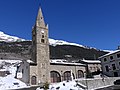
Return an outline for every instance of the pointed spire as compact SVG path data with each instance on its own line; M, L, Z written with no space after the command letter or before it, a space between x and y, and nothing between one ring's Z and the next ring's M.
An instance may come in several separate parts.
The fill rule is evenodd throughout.
M43 16L41 7L39 7L38 13L36 21L36 25L40 27L45 27L44 17Z

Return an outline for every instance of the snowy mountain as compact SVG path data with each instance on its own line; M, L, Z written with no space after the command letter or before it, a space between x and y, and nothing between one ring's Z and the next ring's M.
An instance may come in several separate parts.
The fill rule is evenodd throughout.
M15 36L11 36L4 33L5 32L0 31L0 41L9 42L23 41L24 41L26 40ZM50 45L54 46L59 45L70 45L82 47L84 48L88 48L88 47L78 44L74 43L70 43L66 41L60 40L49 39L49 41Z
M101 50L96 48L83 45L75 43L71 43L66 41L61 40L49 39L49 43L51 46L64 45L70 45L75 46L82 47L86 49L93 49L102 51L107 52L113 52L113 50Z
M69 45L76 46L88 49L95 49L98 50L95 48L83 45L78 44L76 43L72 43L65 41L61 40L49 39L49 43L51 46L64 45Z
M49 39L49 41L50 45L54 46L59 45L72 45L82 47L86 48L85 47L85 46L78 44L74 43L70 43L66 41L60 40Z
M107 53L107 51L100 50L92 47L89 47L87 46L74 43L72 43L65 41L61 40L49 39L50 49L50 58L53 59L65 59L66 54L67 55L71 55L75 60L75 58L78 59L78 58L81 59L83 58L88 59L94 59L99 57ZM24 58L30 59L31 57L32 44L31 40L27 40L23 39L13 36L8 35L0 31L0 42L1 40L0 45L1 45L0 52L0 58L9 59L17 59L21 58L26 59ZM20 41L25 41L23 42ZM3 41L5 42L2 42Z
M0 31L0 41L9 42L24 41L25 41L25 39L19 38L15 36L11 36L6 34L5 33Z
M98 49L91 47L87 47L89 46L82 45L75 43L71 43L66 41L60 40L50 39L49 37L49 43L51 46L64 45L69 45L81 47L87 49L94 49L98 50ZM25 41L29 41L15 36L11 36L7 34L3 33L5 32L0 31L0 41L9 42L16 42ZM105 50L105 52L112 52L109 50L110 51L106 50Z

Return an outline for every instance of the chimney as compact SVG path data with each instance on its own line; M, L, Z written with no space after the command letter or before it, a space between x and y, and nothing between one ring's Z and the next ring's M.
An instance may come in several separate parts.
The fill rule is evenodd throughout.
M120 50L120 46L118 46L118 50Z

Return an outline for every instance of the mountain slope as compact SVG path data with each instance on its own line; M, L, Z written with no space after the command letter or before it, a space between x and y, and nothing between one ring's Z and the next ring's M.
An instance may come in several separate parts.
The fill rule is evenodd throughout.
M0 31L0 41L9 42L24 41L25 41L25 39L19 38L15 36L11 36L6 34L5 33Z
M50 44L49 48L50 46L50 58L53 59L66 59L66 55L70 55L71 57L71 59L83 59L81 58L88 59L96 59L100 56L106 54L106 52L97 50L95 49L89 49L77 46L69 45L61 45L51 46ZM3 59L31 59L31 54L32 50L31 46L32 42L30 41L25 41L21 42L0 42L0 58Z
M73 43L72 43L65 41L61 40L49 39L49 42L51 46L64 45L70 45L77 46L81 47L86 48L85 46L79 44Z
M68 58L65 56L70 56L72 60L73 59L84 59L82 58L87 59L97 59L98 57L103 55L107 53L107 52L102 51L94 49L89 49L81 47L69 45L64 45L60 46L62 45L56 45L58 46L53 47L55 46L50 46L50 54L51 58L54 58L52 59L59 58L57 59L62 58Z
M67 41L60 40L50 39L49 37L49 43L51 46L64 45L71 45L85 48L89 49L93 49L94 48L90 47L78 44L74 43L67 42ZM17 42L26 41L26 40L15 36L11 36L4 33L5 32L0 31L0 41L3 42L1 41L6 42ZM96 49L95 47L94 49ZM27 41L28 41L28 40L27 39Z
M106 54L107 52L102 51L91 47L85 46L79 44L66 42L67 41L59 40L49 39L50 47L49 45L50 49L50 58L53 59L64 59L68 58L65 56L70 56L71 58L69 59L83 59L81 58L88 59L96 59L100 56ZM23 39L16 37L7 35L2 32L0 32L1 33L0 36L0 58L3 59L31 59L31 55L32 49L31 44L33 43L30 41L26 41Z

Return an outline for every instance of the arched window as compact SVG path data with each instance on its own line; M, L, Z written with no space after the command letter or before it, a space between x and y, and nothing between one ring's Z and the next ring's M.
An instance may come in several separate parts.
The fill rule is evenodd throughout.
M84 74L82 70L78 70L78 73L77 78L81 78L84 77Z
M44 43L46 41L43 39L41 39L41 42Z
M53 83L57 82L61 82L61 78L60 74L56 71L51 71L50 74L52 84Z
M66 80L71 80L71 71L67 71L63 73L63 81ZM75 77L73 73L72 72L73 78L74 80L75 78Z
M32 85L36 85L37 79L37 77L36 76L32 76L31 79L31 83Z

